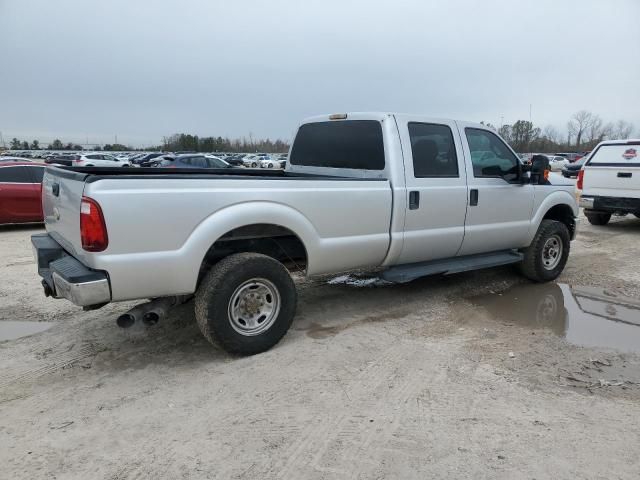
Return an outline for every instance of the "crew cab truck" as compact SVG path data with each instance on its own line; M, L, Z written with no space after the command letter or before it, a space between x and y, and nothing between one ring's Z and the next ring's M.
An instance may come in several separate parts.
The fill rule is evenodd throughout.
M579 202L589 222L594 225L606 225L611 218L612 214L621 215L633 214L640 219L640 139L630 140L605 141L598 144L578 174L576 186L579 196Z
M304 121L297 129L285 171L188 169L48 168L43 181L43 205L47 233L31 237L46 294L66 298L87 309L122 300L195 295L195 317L205 337L232 353L255 354L276 345L290 327L296 310L296 288L289 271L302 270L309 276L357 270L376 270L386 281L405 282L421 276L451 273L517 263L526 277L539 282L553 280L563 271L576 230L577 205L572 185L550 185L542 171L532 172L494 131L480 124L402 114L378 113L353 113L317 116Z

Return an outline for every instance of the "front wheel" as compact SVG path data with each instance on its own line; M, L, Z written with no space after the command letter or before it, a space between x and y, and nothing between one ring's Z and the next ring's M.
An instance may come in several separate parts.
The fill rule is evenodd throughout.
M226 257L217 263L206 275L195 295L195 314L197 322L204 336L212 343L221 347L228 352L244 355L250 355L266 351L278 343L288 330L295 314L297 298L295 285L284 265L271 257L255 253L238 253Z
M606 225L610 221L611 217L611 213L602 213L585 211L585 215L590 223L593 225L599 225L597 226Z
M541 223L535 236L531 244L524 252L524 258L520 266L522 274L531 280L538 282L545 282L553 280L557 278L563 270L567 262L570 248L570 236L567 226L558 221L544 219Z

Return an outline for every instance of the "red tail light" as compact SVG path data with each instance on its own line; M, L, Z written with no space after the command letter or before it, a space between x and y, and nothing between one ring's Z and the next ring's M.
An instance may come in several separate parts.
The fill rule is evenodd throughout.
M577 180L576 187L578 190L582 190L583 188L584 171L585 170L581 169L578 174Z
M87 251L94 252L104 251L108 245L108 236L103 214L99 204L94 200L88 197L82 197L80 216L80 227L82 248Z

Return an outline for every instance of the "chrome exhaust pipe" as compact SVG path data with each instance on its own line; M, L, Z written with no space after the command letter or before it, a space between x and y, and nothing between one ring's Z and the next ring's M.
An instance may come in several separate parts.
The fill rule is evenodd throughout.
M143 313L142 305L138 305L127 312L119 316L116 321L117 325L122 328L129 328L142 320L144 312Z
M117 320L117 325L122 328L128 328L140 322L147 326L151 326L156 324L162 319L166 318L170 309L175 306L185 302L191 297L188 296L175 296L171 297L166 297L158 298L146 303L138 305L127 312L119 316Z
M170 309L182 302L182 297L164 297L162 298L158 298L145 305L145 310L143 316L143 323L148 326L154 325L164 318L166 318Z

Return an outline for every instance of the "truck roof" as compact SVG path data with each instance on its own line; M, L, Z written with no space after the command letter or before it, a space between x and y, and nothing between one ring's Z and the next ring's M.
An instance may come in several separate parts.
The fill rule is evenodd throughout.
M640 138L638 139L631 139L611 140L607 140L601 141L599 145L618 144L635 144L640 143Z
M394 112L342 112L338 113L316 115L303 119L300 124L310 123L333 120L376 120L380 120L386 117L393 116L401 116L407 118L414 118L418 121L441 122L450 122L455 121L462 122L467 126L475 126L479 128L491 130L491 128L486 125L474 122L470 122L465 120L436 117L431 117L427 114Z

